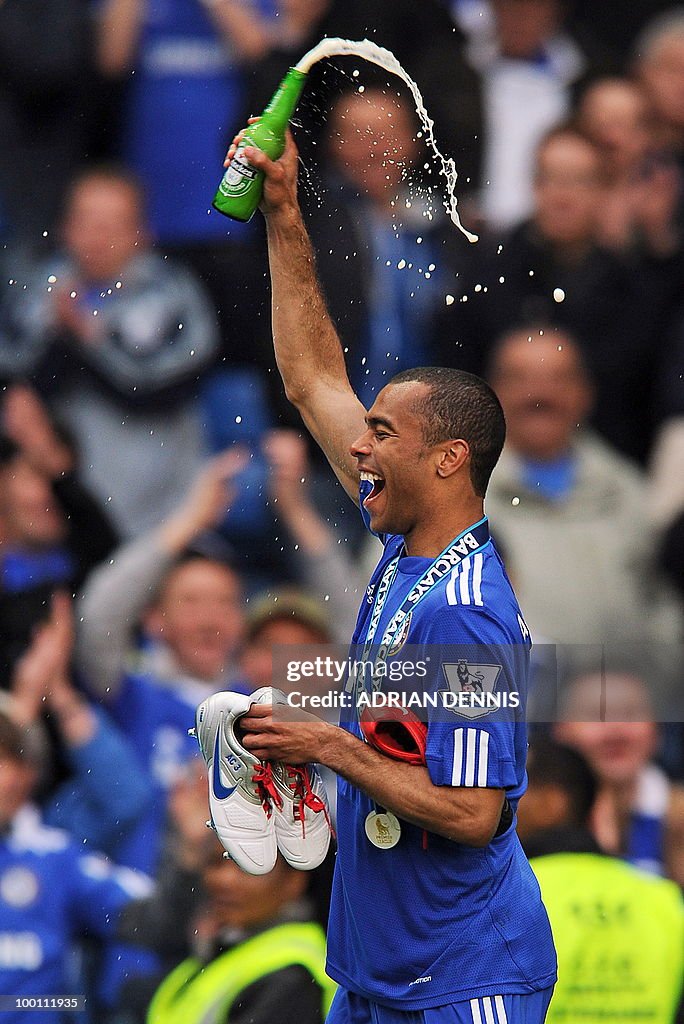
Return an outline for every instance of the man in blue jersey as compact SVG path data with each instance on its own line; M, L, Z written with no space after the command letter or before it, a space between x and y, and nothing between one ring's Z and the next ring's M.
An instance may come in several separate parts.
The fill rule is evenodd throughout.
M529 635L501 562L491 542L482 503L489 477L503 446L505 426L500 404L487 384L472 375L441 367L401 372L379 394L367 413L349 385L342 349L316 281L312 249L300 215L296 192L297 152L290 139L283 158L275 163L249 147L245 156L266 174L263 209L267 225L273 296L273 328L276 357L287 392L351 498L359 502L366 525L384 541L384 551L359 614L353 641L365 650L374 645L385 659L401 642L447 648L439 677L461 692L465 660L469 677L521 693L522 708L504 721L445 713L428 725L424 765L392 760L363 740L357 721L341 728L313 719L293 723L274 718L270 707L254 705L241 722L248 733L243 744L261 759L298 764L316 760L338 772L338 852L329 929L328 972L341 986L329 1015L330 1024L514 1024L542 1024L557 973L550 929L538 887L516 837L511 814L525 788L524 694ZM445 688L436 678L425 689Z
M30 802L38 779L39 750L30 731L21 729L0 705L0 994L33 1000L80 990L73 953L76 940L86 934L106 941L112 939L119 929L121 916L136 900L151 896L153 882L145 875L117 866L64 831L46 826L37 807ZM66 1013L69 1003L64 1003L64 1014L53 1007L33 1008L29 1016L34 1024L62 1024L72 1016ZM27 1010L5 1004L0 1015L3 1024L20 1024L27 1019ZM125 938L135 941L128 931Z

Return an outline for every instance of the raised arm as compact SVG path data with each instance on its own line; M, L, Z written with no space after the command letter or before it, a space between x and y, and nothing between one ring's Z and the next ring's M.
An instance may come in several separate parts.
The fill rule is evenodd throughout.
M144 12L144 0L107 0L100 10L96 46L97 61L100 69L105 75L115 77L123 74L130 70L133 63L142 27Z
M352 390L347 374L340 340L328 312L316 275L313 249L303 221L297 198L297 149L289 133L283 158L273 163L261 150L249 146L244 153L250 163L264 171L266 178L261 209L266 219L272 288L272 315L275 356L288 398L298 409L308 429L322 449L347 493L358 502L358 474L355 461L350 454L349 447L365 430L365 409Z
M213 527L229 506L231 498L231 482L244 465L244 452L233 449L212 458L201 471L181 505L159 527L121 547L107 563L103 564L90 575L82 595L76 653L77 662L92 692L106 699L115 699L129 659L133 633L144 609L151 601L165 574L176 559L199 534Z

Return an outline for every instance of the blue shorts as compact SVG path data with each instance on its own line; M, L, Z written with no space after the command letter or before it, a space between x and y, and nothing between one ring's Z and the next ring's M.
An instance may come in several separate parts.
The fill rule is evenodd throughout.
M336 993L325 1024L543 1024L554 988L527 994L513 994L482 997L424 1010L400 1010L384 1007L339 987Z

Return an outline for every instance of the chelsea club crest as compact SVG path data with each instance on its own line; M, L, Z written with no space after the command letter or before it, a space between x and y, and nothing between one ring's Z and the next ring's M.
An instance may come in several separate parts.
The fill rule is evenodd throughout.
M390 646L387 651L387 657L393 657L398 653L407 641L411 623L412 612L409 612L396 635L392 639Z

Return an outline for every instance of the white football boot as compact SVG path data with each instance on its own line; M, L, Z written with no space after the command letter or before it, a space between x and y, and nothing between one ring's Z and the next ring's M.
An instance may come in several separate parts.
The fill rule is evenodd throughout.
M310 870L320 865L324 859L329 847L332 829L325 786L314 764L294 765L277 762L269 762L276 793L272 798L277 845L283 856L292 867L302 870ZM259 704L287 705L287 700L282 691L272 687L262 687L249 696L250 703Z
M229 857L244 871L256 875L268 873L275 865L278 850L273 810L275 788L270 767L242 746L238 720L249 711L254 698L238 693L225 691L213 694L197 707L194 729L189 730L197 739L208 770L210 821L208 825L214 828Z

